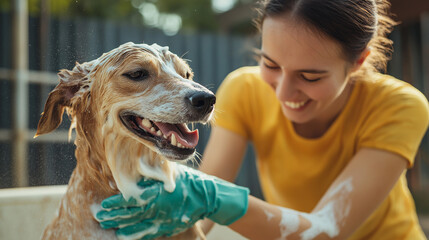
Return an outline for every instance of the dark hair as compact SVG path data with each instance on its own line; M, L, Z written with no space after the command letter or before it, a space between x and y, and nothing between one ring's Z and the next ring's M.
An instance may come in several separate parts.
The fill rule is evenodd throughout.
M315 28L321 33L337 41L342 47L345 56L348 61L353 62L357 60L366 47L371 47L371 53L365 62L363 69L368 70L384 71L390 58L392 50L392 41L386 37L397 23L390 18L390 3L386 0L262 0L258 9L259 15L255 22L260 30L264 19L268 17L278 17L286 14L298 20L305 22L309 26Z

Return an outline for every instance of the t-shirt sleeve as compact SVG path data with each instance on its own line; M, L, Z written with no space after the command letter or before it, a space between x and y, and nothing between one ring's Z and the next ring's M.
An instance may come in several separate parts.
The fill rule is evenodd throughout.
M251 111L249 99L250 93L250 82L251 75L244 73L244 69L239 69L229 74L222 83L216 94L216 101L213 125L221 127L231 131L249 139L251 132L250 133L249 119L251 119Z
M376 108L370 109L368 116L365 121L360 138L358 147L367 147L381 149L401 155L408 161L408 168L413 166L415 157L422 139L428 127L429 115L428 101L425 96L415 89L410 86L399 90L393 94L387 94L380 97L379 104L375 104Z

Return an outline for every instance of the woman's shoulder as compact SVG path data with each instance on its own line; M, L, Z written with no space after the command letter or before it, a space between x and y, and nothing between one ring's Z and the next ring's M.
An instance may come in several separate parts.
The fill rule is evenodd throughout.
M250 94L254 94L260 91L265 91L268 85L268 84L263 81L260 75L260 71L258 66L246 66L235 70L229 74L223 81L220 86L218 91L226 92L231 93Z
M231 72L228 76L229 77L259 77L260 73L260 69L259 66L243 66L245 67L241 67Z
M247 67L242 67L237 69L233 71L225 78L224 83L234 84L238 85L249 84L253 85L256 82L261 82L262 80L260 76L260 70L258 66L245 66Z
M363 92L370 97L370 101L378 100L382 102L388 102L397 101L402 102L406 100L413 101L421 102L422 104L427 105L428 101L426 97L420 91L410 84L404 81L398 79L392 76L385 74L377 73L373 73L369 79L362 80L362 84Z
M429 104L426 96L413 86L405 81L402 81L391 76L377 73L370 79L368 81L364 80L360 82L360 94L357 96L356 101L362 110L361 112L365 119L379 119L376 121L391 121L395 118L398 122L407 121L412 118L426 126L429 120Z

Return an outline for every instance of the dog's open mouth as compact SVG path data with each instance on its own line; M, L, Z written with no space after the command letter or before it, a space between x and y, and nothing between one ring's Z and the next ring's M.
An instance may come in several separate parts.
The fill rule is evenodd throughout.
M194 153L199 137L198 130L190 130L185 123L178 124L174 124L152 121L143 117L130 113L122 113L120 117L124 125L132 132L141 138L148 140L156 144L159 149L163 151L173 151L178 159L185 159Z

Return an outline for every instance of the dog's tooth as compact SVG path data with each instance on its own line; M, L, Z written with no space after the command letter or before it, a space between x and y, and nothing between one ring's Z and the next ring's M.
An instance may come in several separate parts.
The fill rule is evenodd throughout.
M153 132L155 132L155 128L153 126L150 130Z
M166 139L167 139L167 136L165 135L162 136Z
M177 145L177 141L175 136L173 133L171 136L171 143L174 147L175 146Z
M148 119L143 119L142 121L142 125L145 127L150 128L152 127L152 125Z
M177 143L177 147L182 148L184 146L180 143Z
M159 129L156 134L158 135L156 136L162 136L162 133Z

